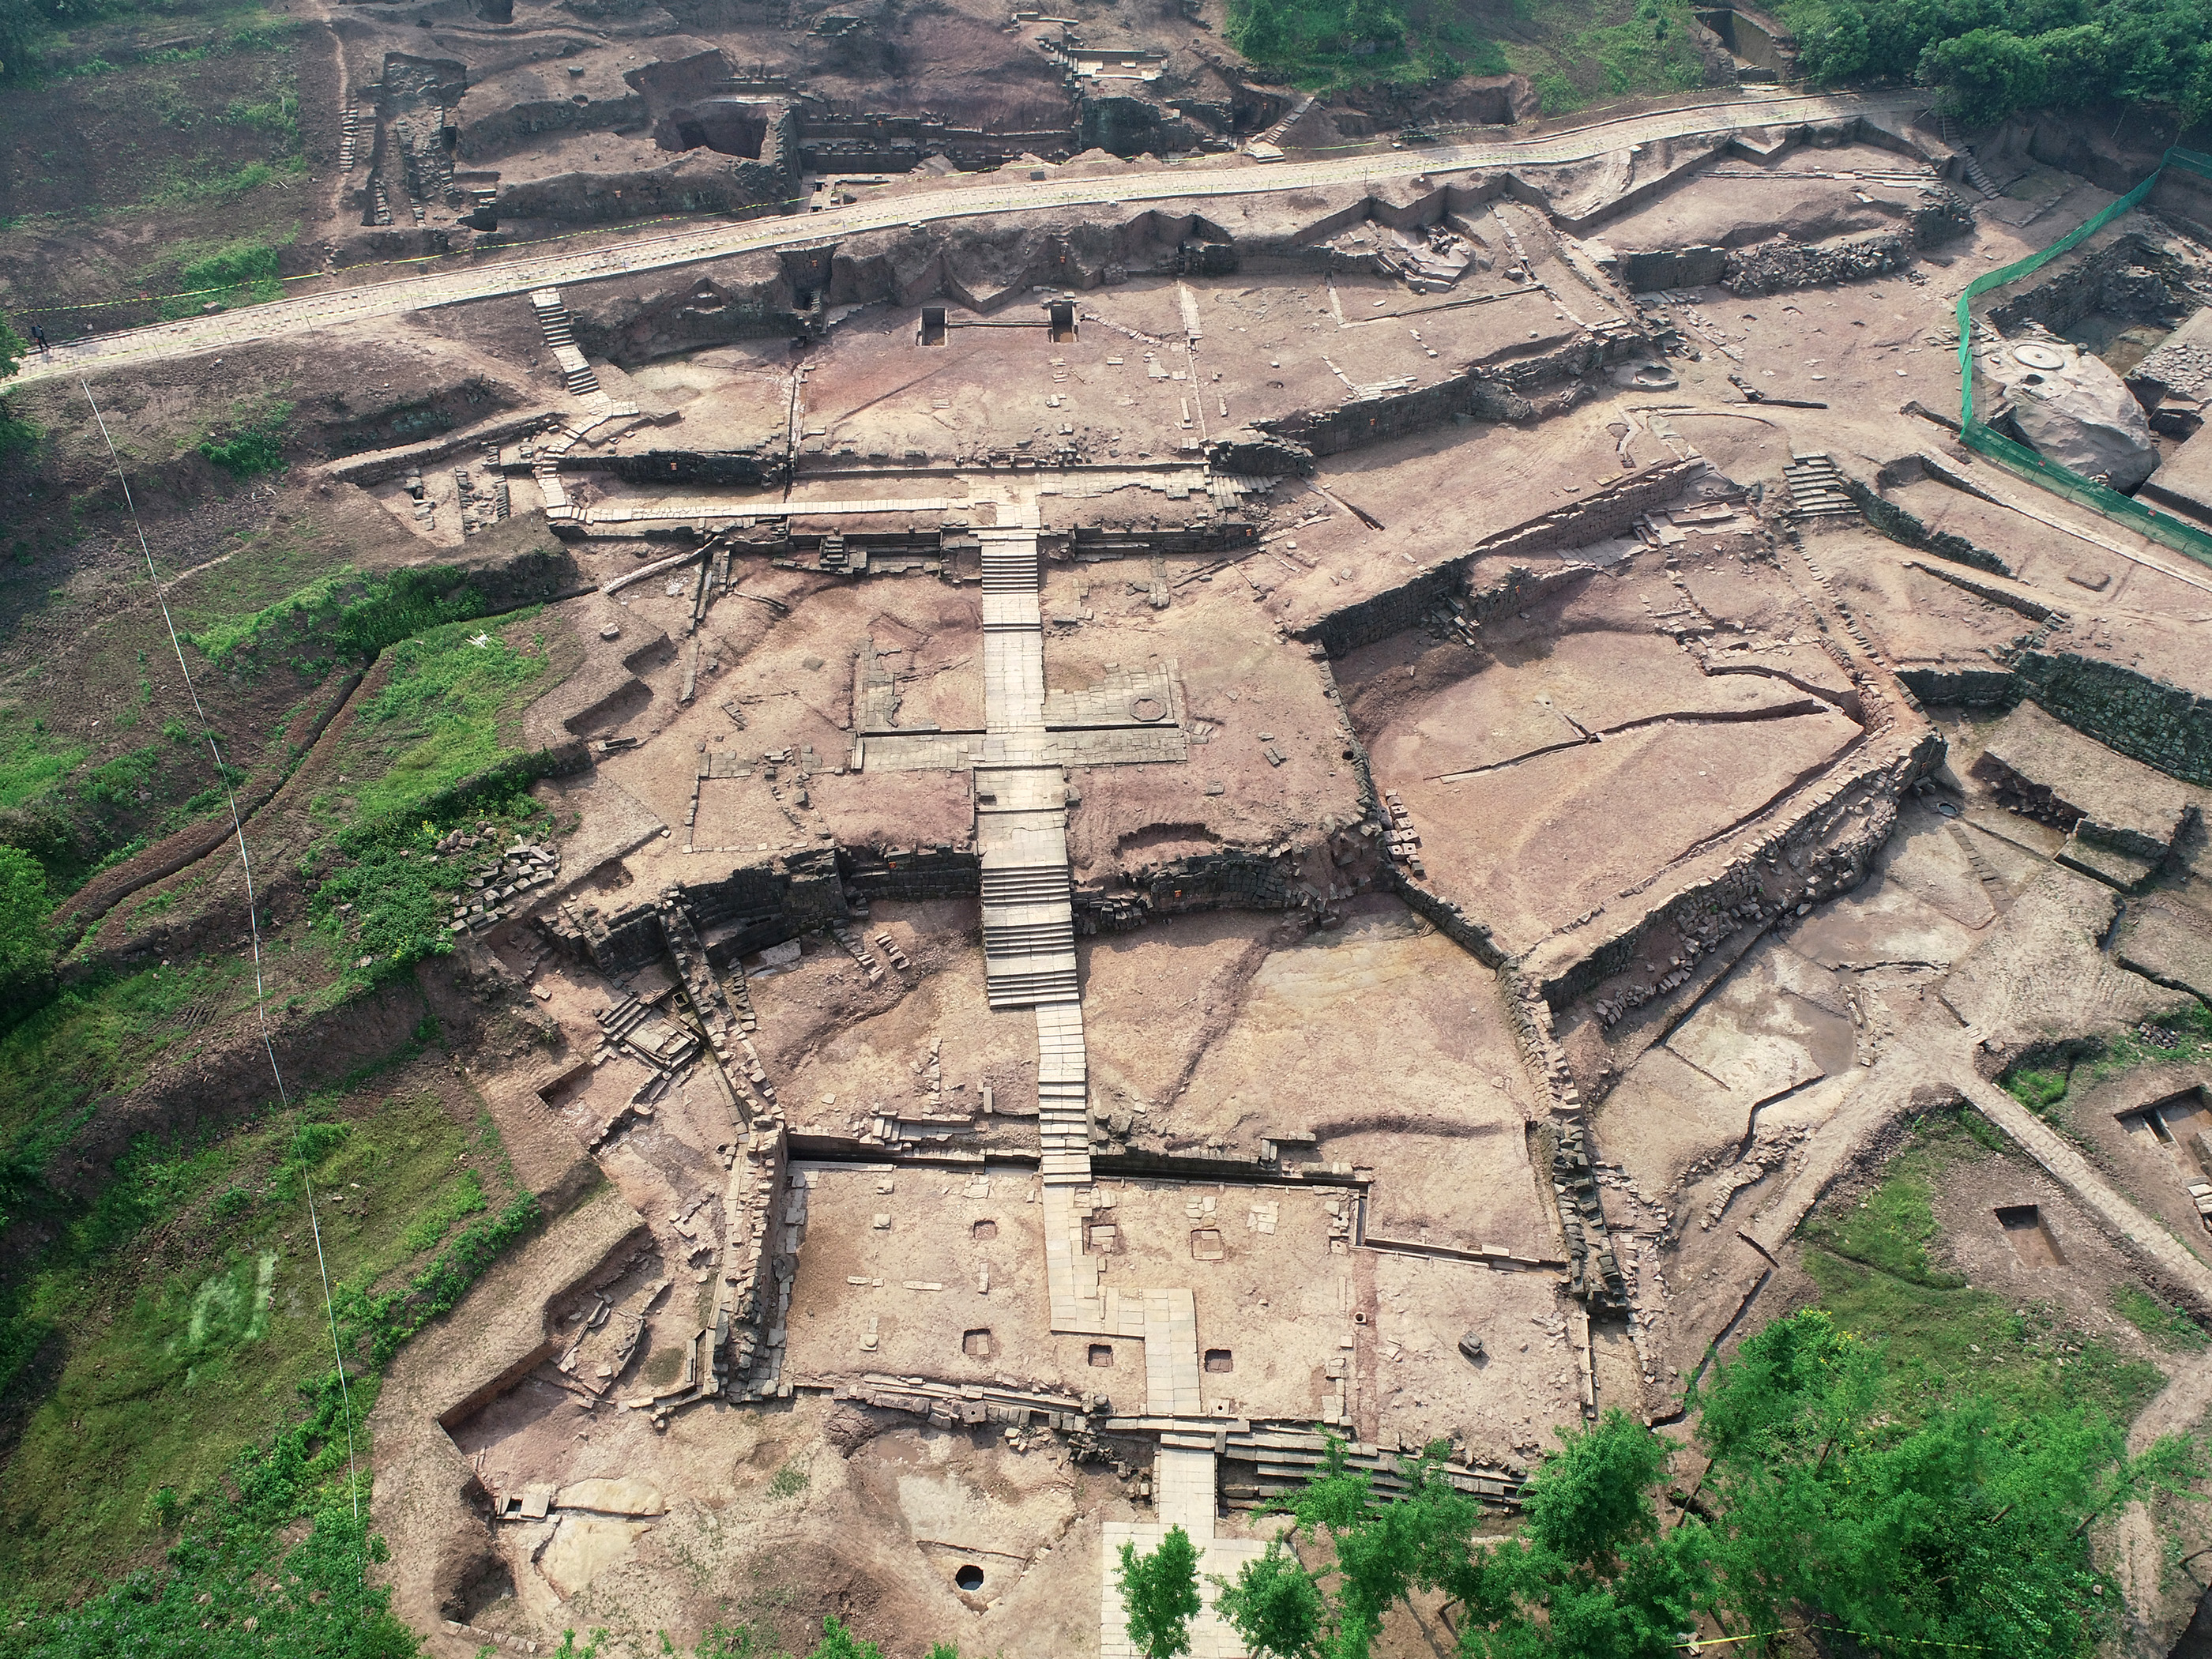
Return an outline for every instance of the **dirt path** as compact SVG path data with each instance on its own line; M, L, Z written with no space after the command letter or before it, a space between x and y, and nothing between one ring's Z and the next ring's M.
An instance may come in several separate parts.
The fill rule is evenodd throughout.
M1647 143L1855 116L1905 118L1926 103L1924 92L1863 95L1747 97L1614 118L1520 140L1366 155L1316 161L1261 165L1244 158L1214 165L1192 164L1070 179L1006 182L997 174L884 192L865 203L793 217L710 223L668 235L309 293L259 306L84 338L25 362L14 384L27 385L482 299L841 238L910 224L1055 208L1255 195L1481 168L1571 162Z

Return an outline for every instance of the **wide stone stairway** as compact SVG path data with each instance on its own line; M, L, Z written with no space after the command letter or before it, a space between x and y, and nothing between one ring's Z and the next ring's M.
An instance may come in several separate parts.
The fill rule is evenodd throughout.
M1230 1574L1263 1547L1258 1540L1215 1539L1217 1433L1202 1402L1194 1298L1189 1288L1102 1291L1097 1258L1085 1250L1085 1223L1092 1206L1087 1069L1074 939L1065 775L1047 729L1038 526L1034 507L1001 507L1001 515L1020 522L977 529L982 559L985 733L975 768L976 842L980 851L988 1001L994 1009L1032 1008L1038 1025L1041 1169L1051 1325L1055 1333L1139 1339L1145 1346L1146 1413L1165 1424L1155 1470L1155 1520L1106 1524L1102 1542L1101 1655L1115 1659L1131 1653L1115 1576L1121 1542L1152 1550L1170 1526L1182 1525L1201 1550L1201 1571ZM1191 1632L1196 1659L1229 1659L1243 1650L1211 1609L1212 1595Z

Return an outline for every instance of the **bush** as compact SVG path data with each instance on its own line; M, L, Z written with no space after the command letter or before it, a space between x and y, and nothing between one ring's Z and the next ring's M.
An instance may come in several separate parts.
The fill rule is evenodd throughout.
M1950 110L1970 126L1991 125L2013 112L2044 103L2049 88L2048 65L2037 43L2001 29L1985 27L1930 44L1923 53L1916 76L1924 83L1943 88Z
M227 438L211 434L198 447L203 457L239 479L283 470L282 443L286 423L294 408L290 403L271 404L261 415L236 427Z
M1468 73L1504 73L1509 65L1496 44L1450 17L1415 26L1396 0L1230 0L1227 33L1239 52L1285 74L1294 83L1317 88L1366 82L1429 81Z

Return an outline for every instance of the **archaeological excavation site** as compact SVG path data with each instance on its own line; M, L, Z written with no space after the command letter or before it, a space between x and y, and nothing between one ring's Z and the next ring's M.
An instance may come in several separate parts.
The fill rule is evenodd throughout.
M504 0L321 1L267 11L41 13L0 44L0 1653L1401 1659L1437 1655L2212 1656L2212 173L2200 100L2103 84L2157 6L1921 40L1879 0L1784 10L1547 3L1360 21L1260 0L1074 9Z

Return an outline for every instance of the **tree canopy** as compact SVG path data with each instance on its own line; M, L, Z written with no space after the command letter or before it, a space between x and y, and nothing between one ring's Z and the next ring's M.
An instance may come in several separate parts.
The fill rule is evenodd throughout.
M1941 88L1949 111L1969 125L1987 125L2026 108L2075 106L2108 100L2144 105L2171 114L2186 129L2212 112L2212 35L2201 0L1790 0L1781 8L1783 19L1797 34L1804 73L1817 84L1912 80Z
M1170 1659L1190 1650L1189 1621L1200 1612L1196 1549L1185 1529L1179 1525L1170 1528L1157 1549L1140 1557L1131 1542L1121 1546L1117 1578L1132 1643L1149 1659Z
M1562 1445L1522 1490L1522 1523L1510 1537L1480 1537L1480 1508L1443 1479L1441 1445L1404 1465L1405 1496L1385 1503L1335 1443L1317 1475L1283 1506L1291 1525L1221 1590L1218 1608L1251 1650L1281 1659L1366 1659L1393 1604L1440 1592L1464 1659L1664 1659L1708 1621L1729 1634L1810 1625L1844 1633L1870 1651L1910 1655L1942 1644L2030 1659L2078 1659L2112 1632L2118 1607L2091 1558L2090 1528L2138 1497L2160 1492L2196 1497L2208 1468L2195 1441L2176 1436L2130 1458L2121 1429L2087 1407L2036 1406L1893 1374L1880 1346L1845 1334L1820 1312L1779 1320L1747 1340L1695 1398L1705 1476L1663 1510L1657 1498L1678 1444L1620 1412L1562 1435Z

